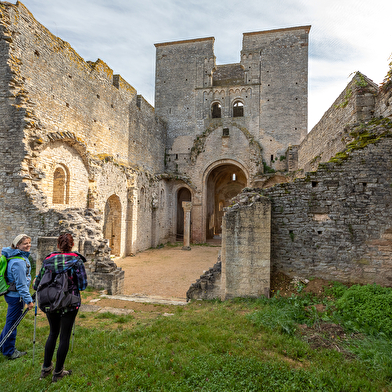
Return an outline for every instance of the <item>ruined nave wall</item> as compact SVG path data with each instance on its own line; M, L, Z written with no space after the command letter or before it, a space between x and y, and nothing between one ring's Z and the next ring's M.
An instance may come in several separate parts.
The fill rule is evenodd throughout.
M381 120L375 119L365 127L351 128L351 132L357 132L358 137L351 146L352 150L339 155L334 161L320 165L316 172L308 173L306 177L290 183L277 185L262 192L272 200L271 255L271 266L290 275L321 278L345 282L376 283L392 287L391 265L392 261L391 223L392 185L392 162L390 158L392 149L391 127L392 123L387 119Z
M58 222L49 222L46 217L55 216L51 209L61 210L92 207L100 214L104 213L108 197L115 195L121 200L123 228L127 227L129 188L134 187L136 194L143 185L143 176L151 176L162 171L164 163L165 125L156 120L154 109L125 81L100 60L93 63L84 61L67 43L56 37L36 21L30 12L19 2L15 5L1 1L0 70L0 133L2 152L0 159L1 180L0 207L0 241L4 246L11 241L16 232L25 231L33 237L33 246L37 237L55 233ZM65 174L65 200L59 204L54 203L54 175L59 166ZM141 250L152 245L145 243L138 244L133 233L134 249ZM126 252L125 242L130 234L125 229L122 235L122 252ZM144 221L137 230L144 230ZM103 226L102 217L98 223ZM168 226L163 222L159 222L164 227Z
M376 84L360 73L356 73L350 82L315 126L306 136L302 141L298 148L298 169L302 169L306 172L315 170L320 162L326 162L336 154L344 149L350 137L345 126L358 122L368 120L374 115L378 88Z

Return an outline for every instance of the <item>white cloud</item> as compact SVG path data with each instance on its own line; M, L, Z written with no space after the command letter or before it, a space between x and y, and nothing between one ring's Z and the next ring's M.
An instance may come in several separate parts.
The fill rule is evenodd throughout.
M250 0L243 2L234 0L128 0L23 0L24 5L32 12L36 19L53 33L69 43L84 59L94 61L99 57L139 91L153 105L154 89L155 43L213 36L215 37L215 55L219 64L238 62L242 43L242 33L311 24L309 54L309 127L313 127L348 83L350 73L359 70L377 83L382 81L388 69L388 58L392 51L390 43L390 16L392 12L392 2L388 0L274 0Z

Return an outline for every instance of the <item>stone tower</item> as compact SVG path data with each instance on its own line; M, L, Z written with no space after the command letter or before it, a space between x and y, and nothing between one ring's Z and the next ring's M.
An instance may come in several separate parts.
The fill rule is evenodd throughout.
M155 108L157 116L167 123L166 157L165 162L167 171L184 178L184 184L176 189L178 210L182 200L193 201L192 224L193 241L203 241L220 233L223 209L242 188L253 185L259 176L263 175L266 167L281 170L286 170L286 151L290 145L298 145L307 133L308 37L310 26L290 28L244 34L240 63L235 64L217 65L214 53L214 37L156 44L156 75Z

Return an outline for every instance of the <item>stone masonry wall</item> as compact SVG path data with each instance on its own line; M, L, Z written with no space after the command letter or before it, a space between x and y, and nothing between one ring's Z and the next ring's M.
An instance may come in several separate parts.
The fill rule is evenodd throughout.
M269 200L257 194L250 198L242 193L241 197L245 202L240 201L227 209L223 218L222 237L222 263L221 290L222 300L237 297L258 297L262 295L269 297L270 287L270 269L271 209Z
M305 178L296 180L291 183L281 184L261 192L272 200L272 239L271 264L274 270L282 271L290 275L309 277L317 277L345 282L369 283L373 282L392 287L392 225L392 162L390 158L392 149L391 127L392 123L386 119L382 120L374 119L365 126L352 127L351 132L356 135L355 141L351 144L331 162L321 164L316 172L308 173Z
M371 80L358 73L357 73L321 119L309 133L305 137L298 148L298 168L307 171L311 171L315 170L320 162L326 162L333 156L344 149L347 143L348 133L344 126L360 121L364 121L369 119L374 115L375 107L375 96L379 88Z
M150 179L164 169L165 124L157 119L153 108L133 88L102 61L86 62L67 43L56 37L36 21L29 11L19 1L16 5L0 2L0 136L2 151L0 155L0 242L7 246L17 232L27 232L33 238L33 253L37 242L37 238L58 233L61 227L56 211L92 207L100 217L97 222L102 228L104 224L103 215L108 198L115 195L121 202L122 254L132 253L150 247L152 242L162 243L168 236L167 214L157 213L157 218L145 216L139 220L137 211L138 193L141 187L148 187L150 198L168 184L158 178L151 183ZM62 204L53 204L54 184L54 174L57 168L62 168L66 178L66 201ZM165 229L158 231L150 242L137 242L137 238L144 238L143 231L147 226L150 233L154 224Z

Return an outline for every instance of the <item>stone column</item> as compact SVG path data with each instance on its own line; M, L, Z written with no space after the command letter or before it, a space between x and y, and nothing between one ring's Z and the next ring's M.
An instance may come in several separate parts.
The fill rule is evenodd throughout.
M182 206L184 210L184 240L182 249L185 250L191 250L190 245L190 224L191 220L190 219L192 206L192 202L186 201L182 201Z

